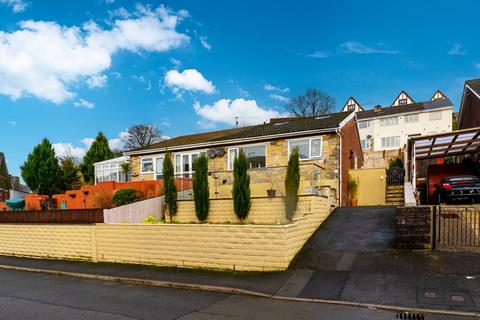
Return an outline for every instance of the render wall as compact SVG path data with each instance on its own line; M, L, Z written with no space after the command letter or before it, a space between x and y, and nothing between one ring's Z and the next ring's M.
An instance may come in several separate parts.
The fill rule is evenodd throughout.
M350 170L350 174L353 178L358 179L359 183L357 193L358 205L362 206L369 205L385 205L386 191L386 172L385 168L372 168L370 169L362 169Z

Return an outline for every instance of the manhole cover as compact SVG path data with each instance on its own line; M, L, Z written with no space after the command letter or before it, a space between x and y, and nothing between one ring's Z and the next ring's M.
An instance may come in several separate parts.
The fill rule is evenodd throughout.
M396 318L397 319L418 320L424 320L425 318L423 314L419 313L414 313L404 312L402 313L397 313Z

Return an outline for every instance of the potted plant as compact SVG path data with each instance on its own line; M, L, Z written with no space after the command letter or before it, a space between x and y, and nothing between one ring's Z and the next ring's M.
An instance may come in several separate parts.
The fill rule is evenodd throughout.
M358 186L359 183L357 179L350 176L349 175L348 188L351 206L355 207L358 203L358 199L356 198Z
M274 189L274 185L273 180L272 173L271 173L266 176L268 177L270 184L270 189L267 189L267 196L270 198L274 198L276 195L276 190Z

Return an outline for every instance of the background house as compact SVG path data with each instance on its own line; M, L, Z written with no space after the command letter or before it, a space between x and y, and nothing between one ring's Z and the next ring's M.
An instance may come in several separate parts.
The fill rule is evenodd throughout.
M348 202L348 171L364 164L354 112L342 112L313 117L302 117L275 119L267 124L237 128L178 137L160 142L141 149L125 152L130 158L132 170L132 181L162 179L162 166L166 152L172 152L176 177L190 178L195 170L194 162L203 152L209 156L210 186L211 198L231 197L231 188L233 180L233 161L241 149L246 153L250 169L252 196L266 196L266 190L275 189L278 195L284 194L284 179L290 152L296 147L300 149L301 167L301 182L299 194L310 194L318 191L322 185L330 186L338 190L338 199L343 205Z
M372 109L357 112L358 124L360 138L365 160L364 163L364 168L387 167L389 160L398 157L403 157L403 150L410 136L427 135L452 131L452 121L453 103L440 91L436 91L429 101L416 102L403 90L392 103L390 107L384 107L377 105Z
M480 127L480 78L478 79L473 79L465 81L461 103L459 111L458 129L467 129L476 127Z
M6 160L4 153L0 152L0 202L4 202L4 201L9 199L9 191L11 186L10 179L10 174L9 176Z

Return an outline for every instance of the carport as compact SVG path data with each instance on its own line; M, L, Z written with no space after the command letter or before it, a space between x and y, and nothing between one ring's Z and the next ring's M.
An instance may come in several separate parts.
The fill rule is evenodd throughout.
M467 174L466 168L462 168L461 160L466 155L477 155L480 151L480 127L460 130L450 132L423 136L416 136L409 138L406 150L407 156L407 160L405 164L408 180L411 184L413 191L419 191L419 185L425 182L427 195L431 193L431 189L435 183L425 176L419 178L419 168L423 166L433 164L444 165L444 170L440 166L436 173L437 181L442 176L461 174ZM444 157L453 157L451 166L444 164Z

